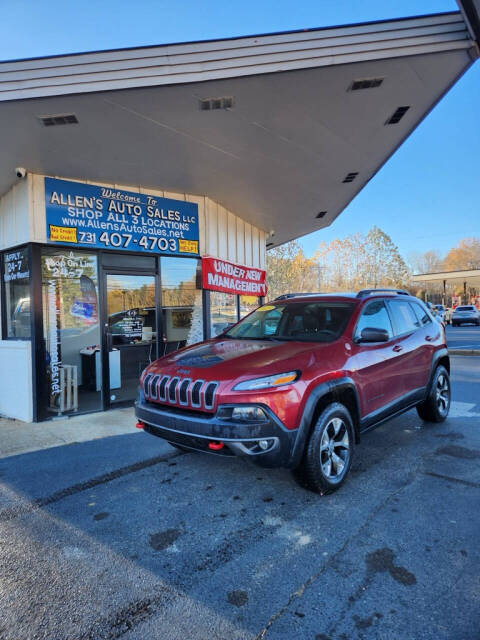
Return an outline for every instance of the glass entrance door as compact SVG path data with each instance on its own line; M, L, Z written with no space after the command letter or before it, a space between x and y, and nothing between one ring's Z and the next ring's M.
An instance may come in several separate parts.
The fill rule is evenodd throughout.
M111 404L133 400L136 398L140 375L144 368L156 358L157 341L156 296L155 276L106 273L107 318L105 328L109 367L109 398Z

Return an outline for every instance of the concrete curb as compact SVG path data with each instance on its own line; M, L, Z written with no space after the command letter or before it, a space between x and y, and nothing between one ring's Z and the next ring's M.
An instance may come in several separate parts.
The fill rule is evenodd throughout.
M480 349L448 349L448 351L449 355L466 356L480 356Z

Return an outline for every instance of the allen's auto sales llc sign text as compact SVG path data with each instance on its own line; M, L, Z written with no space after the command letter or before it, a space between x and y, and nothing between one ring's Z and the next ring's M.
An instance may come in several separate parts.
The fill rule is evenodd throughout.
M267 292L267 287L265 283L266 275L265 270L245 266L237 265L227 261L211 257L202 257L202 276L203 288L206 289L239 295L261 296L265 296Z

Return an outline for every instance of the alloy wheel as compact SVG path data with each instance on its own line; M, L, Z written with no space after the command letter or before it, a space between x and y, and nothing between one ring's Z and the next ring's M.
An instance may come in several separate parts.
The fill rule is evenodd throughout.
M335 482L341 479L348 464L350 456L350 441L347 427L341 418L335 417L330 420L325 428L321 439L320 452L320 459L323 475L330 481Z
M450 401L450 387L448 379L444 374L440 374L437 380L435 393L435 397L437 405L438 410L441 415L445 415L448 410Z

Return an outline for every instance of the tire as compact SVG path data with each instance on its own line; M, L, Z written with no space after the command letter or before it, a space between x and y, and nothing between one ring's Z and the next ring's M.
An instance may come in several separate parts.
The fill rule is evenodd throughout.
M422 421L438 423L443 422L447 417L449 412L451 401L451 388L449 374L443 365L439 365L435 371L428 396L425 401L417 406L417 412Z
M308 440L301 464L294 472L294 476L302 486L322 495L330 493L336 490L343 484L350 469L353 455L355 438L353 424L350 414L344 405L337 403L332 403L325 408L318 418Z

